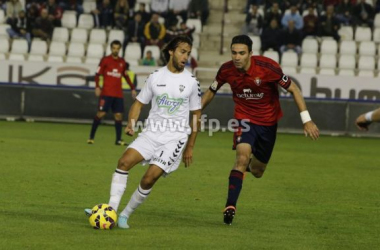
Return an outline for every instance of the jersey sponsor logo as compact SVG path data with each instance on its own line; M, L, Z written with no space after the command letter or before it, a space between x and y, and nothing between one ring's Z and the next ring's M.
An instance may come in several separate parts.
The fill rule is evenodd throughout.
M252 93L252 90L248 88L244 88L246 89L243 89L243 94L236 93L238 94L235 95L239 98L242 98L247 100L254 99L256 100L261 99L264 97L264 93Z
M118 78L121 78L121 73L117 71L119 70L117 69L113 69L112 72L107 72L107 75L110 76Z
M261 79L257 77L257 78L254 79L254 81L257 86L260 86L262 81L261 80Z
M218 86L218 83L215 79L214 81L211 85L210 88L215 91L216 91Z
M184 91L185 87L184 85L180 85L179 88L180 92L182 93Z
M158 96L156 100L157 102L158 107L163 108L167 108L169 114L174 114L179 108L183 102L183 99L181 98L176 99L174 98L169 98L168 94L166 93L165 93L160 96Z

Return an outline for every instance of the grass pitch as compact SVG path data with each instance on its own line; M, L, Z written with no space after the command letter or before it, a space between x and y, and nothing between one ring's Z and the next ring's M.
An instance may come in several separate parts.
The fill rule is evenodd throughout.
M0 249L93 249L97 248L120 249L372 249L378 249L380 242L380 181L379 140L341 137L323 137L315 143L299 135L279 135L271 161L262 179L246 176L238 204L237 213L232 226L222 224L222 211L226 197L228 176L234 160L234 153L231 149L231 133L218 133L211 137L202 132L198 137L194 158L195 162L188 170L182 165L174 174L159 180L148 199L131 217L129 230L114 229L109 231L93 230L82 210L96 204L108 202L111 175L124 148L114 146L114 127L102 125L97 132L96 144L87 146L86 141L91 125L81 125L42 123L0 122ZM130 173L127 190L121 204L121 209L125 206L146 168L138 165Z

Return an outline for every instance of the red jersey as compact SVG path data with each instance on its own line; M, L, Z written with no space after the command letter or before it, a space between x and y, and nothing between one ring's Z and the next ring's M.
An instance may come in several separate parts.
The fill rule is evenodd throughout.
M122 83L122 77L124 77L132 90L135 88L130 79L126 73L126 63L124 59L119 57L116 59L109 55L110 56L103 57L98 67L95 79L96 87L99 87L99 76L102 75L103 77L103 85L102 89L101 96L107 96L114 97L123 98Z
M209 89L215 93L225 83L229 84L233 93L233 99L235 103L234 116L237 119L247 119L252 123L259 125L270 126L276 124L282 116L282 112L279 101L278 84L286 90L290 85L291 81L288 76L284 75L279 65L274 61L266 57L260 56L251 56L251 65L247 72L242 73L237 70L232 61L224 63L220 68L217 74L216 79Z

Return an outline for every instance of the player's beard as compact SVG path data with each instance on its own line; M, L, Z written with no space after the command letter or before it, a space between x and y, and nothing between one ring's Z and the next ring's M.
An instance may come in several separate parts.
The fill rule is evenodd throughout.
M183 71L184 67L185 66L180 65L180 63L179 63L177 58L174 56L173 57L172 63L174 68L179 72Z

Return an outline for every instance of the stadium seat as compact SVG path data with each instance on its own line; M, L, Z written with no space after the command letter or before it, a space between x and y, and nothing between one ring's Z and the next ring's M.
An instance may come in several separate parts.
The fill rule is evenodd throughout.
M85 52L85 48L83 44L79 43L70 43L68 48L68 52L67 55L73 57L80 57L84 56Z
M94 58L86 57L84 61L85 64L93 64L98 65L100 63L100 59L96 58Z
M282 70L284 74L288 75L292 75L297 74L297 70L296 67L291 67L286 66L282 67Z
M1 24L5 23L6 19L5 18L5 14L3 9L0 9L0 24Z
M284 66L293 67L297 67L298 63L298 57L297 53L296 53L292 51L287 51L282 54L281 61L281 65Z
M300 66L304 68L315 68L317 65L317 56L316 54L308 53L303 53L301 57Z
M356 76L361 77L374 77L375 75L373 70L359 70L358 75Z
M69 41L69 32L67 28L65 27L55 27L53 33L52 40L55 41L61 42L65 42Z
M36 55L30 54L28 57L28 61L35 62L43 62L44 60L44 59L43 55Z
M6 30L11 27L9 24L0 24L0 38L2 37L9 38L9 36Z
M144 50L144 54L143 55L147 54L146 53L146 51L152 51L152 55L157 61L160 57L160 50L158 46L154 45L147 45L149 46L145 46ZM139 58L132 58L135 59L141 59Z
M341 55L339 59L339 68L342 69L347 69L351 70L355 69L356 65L356 60L354 55Z
M255 56L260 56L261 55L260 50L252 50L252 55Z
M380 28L376 28L373 33L373 41L377 43L380 43ZM380 55L380 52L379 53Z
M375 15L374 24L374 28L380 28L380 13L378 13Z
M112 29L112 31L111 29L108 35L108 43L113 42L111 41L117 40L121 42L123 44L125 38L124 33L122 30L116 30Z
M188 20L187 18L186 25L191 28L195 27L195 29L194 33L198 34L202 32L202 25L200 20L198 19L193 19L189 18Z
M89 14L87 13L91 13L91 11L96 9L97 5L96 7L96 1L84 1L82 7L83 5L83 9L84 13Z
M26 55L22 54L11 53L8 58L8 60L13 61L25 61L25 56Z
M107 56L111 54L111 47L110 46L111 42L107 44L106 49L106 54L105 55ZM123 52L121 48L119 51L119 57L122 57L122 54ZM140 50L141 51L141 48L140 46ZM140 52L140 54L142 53Z
M24 54L28 53L28 44L26 40L22 39L14 39L12 43L11 53L18 54Z
M361 70L374 70L375 68L375 60L373 56L361 56L358 61L358 69Z
M334 56L337 52L338 45L336 41L331 39L332 40L328 39L330 40L323 40L321 44L321 54L334 54Z
M325 69L335 69L336 67L337 60L336 59L336 55L326 54L322 54L320 58L319 65L320 68Z
M361 42L359 46L359 54L360 56L364 55L368 55L368 56L372 55L372 56L376 54L376 44L374 42L370 41L363 41L365 42Z
M300 69L300 74L311 74L315 75L316 73L316 69L314 68L304 67Z
M86 29L80 28L75 28L72 30L71 37L71 42L78 43L83 43L81 44L87 43L88 37L88 33Z
M338 34L340 35L342 41L346 40L350 41L348 40L353 40L353 34L354 34L352 26L343 26L338 30Z
M60 56L49 55L47 59L47 62L63 62L63 58L64 57Z
M259 36L250 36L251 40L253 41L252 48L254 50L259 50L260 52L261 48L261 40Z
M141 57L141 48L139 43L130 43L126 46L124 56L125 60L129 61L130 60L139 60ZM146 47L145 48L146 50Z
M307 38L303 40L302 45L302 49L303 53L318 53L318 49L319 45L317 40L313 38Z
M342 41L340 45L340 54L343 55L355 55L357 51L356 41Z
M92 15L90 14L81 14L79 17L78 24L78 28L91 29L94 27L94 20Z
M8 39L4 37L0 37L0 53L8 53L10 48L9 40Z
M127 63L131 66L139 66L139 61L137 60L126 60Z
M99 63L100 57L101 59L104 55L104 49L103 45L99 44L94 44L90 43L87 48L87 52L86 56L89 58L96 58L98 61Z
M46 41L40 40L38 40L34 39L31 44L30 54L37 55L45 55L47 52L47 45Z
M89 42L95 44L93 43L102 44L106 43L106 33L104 29L92 29L90 33L90 37ZM123 41L119 41L121 42L122 45L123 43Z
M6 55L2 53L0 53L0 60L6 60Z
M61 23L62 23L62 27L71 28L71 29L76 27L77 23L76 14L70 13L66 11L65 10L62 16Z
M61 42L58 42L54 41L50 44L49 51L49 55L54 56L64 56L66 53L66 47L65 43Z
M355 74L354 70L344 69L340 69L338 75L341 76L353 76L351 77L355 76Z
M335 74L335 70L330 68L322 68L321 70L320 68L319 75L327 75L334 76Z
M355 40L360 42L365 41L371 41L371 35L372 37L371 29L368 27L357 27L355 33Z
M279 54L277 51L269 50L268 50L264 52L263 55L264 56L269 58L273 60L278 63L280 63L280 59Z
M66 61L66 63L82 63L82 61L81 57L73 56L67 56Z

